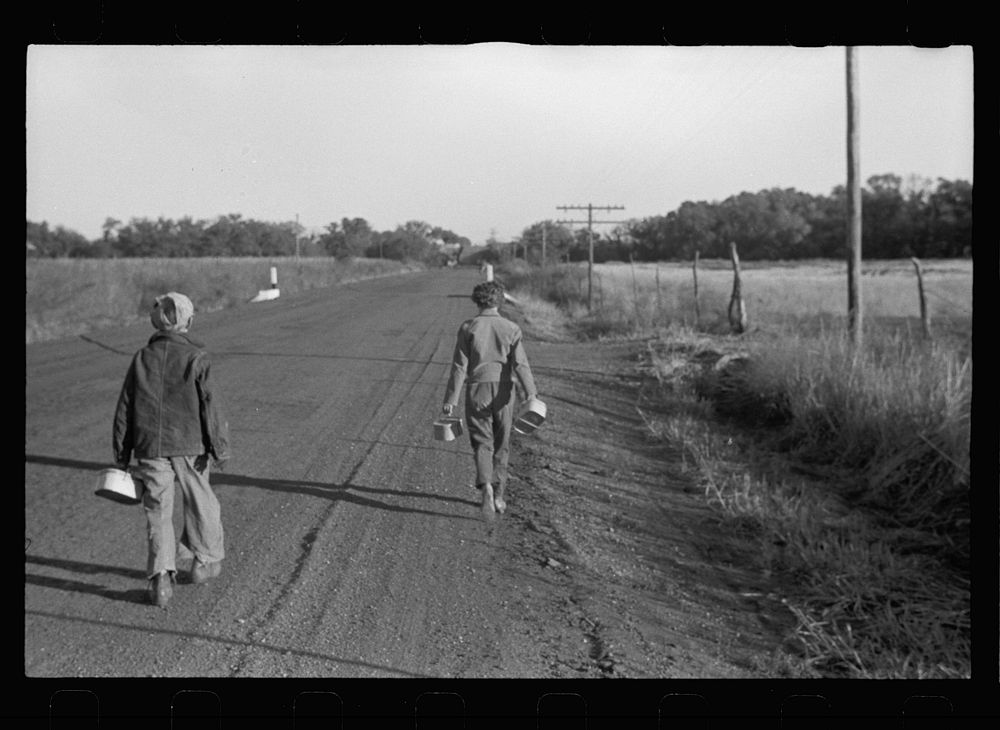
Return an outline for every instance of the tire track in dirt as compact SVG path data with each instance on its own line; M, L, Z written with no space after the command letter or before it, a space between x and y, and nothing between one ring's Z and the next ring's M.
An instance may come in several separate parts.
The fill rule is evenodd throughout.
M310 558L312 547L315 543L318 535L340 503L333 500L320 515L318 520L300 541L300 552L288 581L283 585L277 598L267 611L262 622L269 625L291 591L291 586L296 583L306 562ZM405 401L428 370L433 360L433 352L425 361L417 380L411 381L405 397L395 400L395 407L379 428L368 447L343 481L344 485L351 485L369 457L378 445L378 441L387 431L396 415L402 410ZM377 412L366 424L362 431L377 420ZM414 354L410 351L407 356Z
M442 338L428 337L438 325L431 319L418 334L410 333L415 339L404 355L391 361L404 364L398 371L407 373L406 377L393 376L390 383L405 385L403 392L381 400L366 422L358 428L359 442L368 444L344 478L329 486L345 493L356 491L355 479L369 463L371 456L383 443L383 437L397 420L419 386L427 383L425 377L432 366L442 364L435 361L442 348ZM299 551L290 574L271 601L263 615L253 621L248 628L257 641L267 641L272 634L280 634L282 629L280 620L284 612L292 612L299 601L296 596L303 571L313 558L319 538L330 526L335 514L345 503L335 498L316 514L311 525L299 541ZM351 549L348 555L339 550L338 556L341 562L350 562L377 525L374 517L366 522L365 529L346 545ZM252 659L253 652L247 651L231 666L232 676L242 676ZM323 630L320 617L314 617L308 624L307 632ZM327 421L331 418L323 409L315 416L316 420ZM313 439L318 442L325 438L325 433L318 428ZM407 372L418 364L419 370L414 377ZM309 480L312 470L304 471L303 477ZM299 633L306 627L299 622L296 629ZM371 427L378 424L373 433Z
M272 625L278 615L286 605L307 563L313 557L313 548L321 532L328 527L333 514L343 504L338 501L331 501L325 509L319 513L318 518L299 543L299 554L289 577L282 585L279 592L255 628L259 630ZM371 443L343 481L343 485L348 489L367 462L369 458L378 446L378 442L391 425L394 418L402 408L403 401L399 400L396 407L378 430ZM420 374L423 375L431 363L429 358ZM234 670L234 674L239 674L243 665L238 665ZM366 424L366 428L374 422L374 418ZM414 385L407 391L412 392Z

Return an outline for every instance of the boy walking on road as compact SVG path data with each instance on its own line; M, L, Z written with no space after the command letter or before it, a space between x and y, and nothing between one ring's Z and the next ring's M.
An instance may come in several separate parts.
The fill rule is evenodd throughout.
M156 299L149 318L157 331L133 358L119 396L113 426L114 462L125 470L133 453L138 461L132 475L144 485L143 502L148 527L147 592L150 602L163 608L171 598L176 571L176 549L173 523L174 481L179 483L183 501L183 531L179 543L194 556L190 578L198 584L219 576L224 555L223 532L219 502L209 483L209 456L219 468L229 457L228 424L222 413L220 399L211 376L210 359L202 344L186 334L193 320L193 305L187 296L173 291Z
M442 410L447 415L453 414L464 382L466 386L465 401L465 414L476 467L476 487L482 491L482 511L487 520L492 519L496 511L502 513L506 510L505 495L511 431L514 413L513 376L517 378L528 400L538 395L522 341L522 332L518 325L500 315L498 309L504 298L504 288L494 280L479 283L473 290L472 299L480 309L479 314L461 324L457 336L451 370Z

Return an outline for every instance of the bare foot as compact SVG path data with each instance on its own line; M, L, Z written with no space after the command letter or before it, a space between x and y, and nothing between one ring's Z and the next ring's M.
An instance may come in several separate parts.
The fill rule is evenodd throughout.
M498 513L503 514L506 509L506 503L504 498L505 494L505 485L500 485L495 489L494 496L494 504Z
M482 510L484 518L488 521L491 521L495 515L494 499L492 486L489 484L484 484L482 491Z

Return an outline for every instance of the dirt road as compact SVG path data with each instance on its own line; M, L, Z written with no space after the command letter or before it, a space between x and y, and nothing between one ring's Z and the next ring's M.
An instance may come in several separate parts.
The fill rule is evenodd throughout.
M479 273L462 270L413 274L338 287L197 317L192 333L207 343L225 397L235 457L211 477L223 507L227 554L221 578L204 586L180 585L164 611L144 601L145 534L141 508L112 504L92 494L97 471L110 465L111 416L129 358L152 333L147 326L130 327L26 347L24 672L28 677L561 678L730 678L760 676L759 661L777 642L770 610L739 594L755 592L754 575L741 568L700 495L671 469L671 457L645 438L635 407L644 386L632 345L526 344L550 418L541 430L515 441L508 513L489 526L479 515L468 441L435 442L431 425L440 407L455 330L475 309L468 297Z

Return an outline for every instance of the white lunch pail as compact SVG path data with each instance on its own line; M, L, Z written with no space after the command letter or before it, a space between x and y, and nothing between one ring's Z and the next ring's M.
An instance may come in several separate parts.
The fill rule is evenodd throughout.
M441 441L451 441L462 435L463 431L463 419L459 417L442 417L434 422L434 439Z
M135 505L141 503L143 489L141 481L134 480L128 472L115 468L109 468L101 471L98 475L95 494L119 503Z
M537 398L532 398L525 403L520 410L513 426L515 431L521 434L529 434L536 430L545 421L547 409L545 403Z

